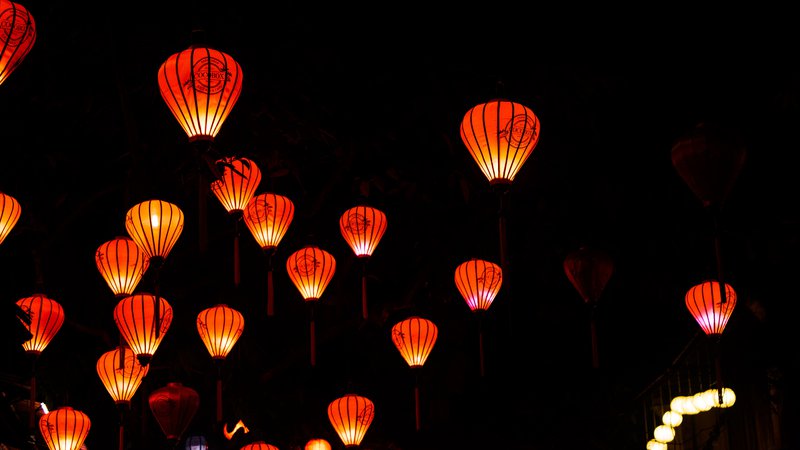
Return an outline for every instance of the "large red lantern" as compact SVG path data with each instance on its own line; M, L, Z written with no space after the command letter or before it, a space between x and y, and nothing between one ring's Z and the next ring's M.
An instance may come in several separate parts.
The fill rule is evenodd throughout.
M336 261L332 254L315 246L311 245L294 252L287 260L287 271L290 278L310 308L310 350L311 366L315 365L316 358L315 341L315 327L314 308L334 275L336 267Z
M706 281L690 288L685 297L685 305L707 336L719 336L723 333L736 304L736 293L730 285L725 284L724 298L721 291L718 281Z
M148 365L170 326L173 316L172 308L166 299L145 293L141 293L126 297L119 301L114 310L114 319L121 336L130 347L142 365ZM159 317L157 329L155 316Z
M91 421L85 413L68 406L64 406L48 413L42 416L39 420L39 429L44 440L49 450L80 450L87 437L91 427Z
M411 316L395 324L392 328L391 337L394 344L407 364L414 370L421 368L424 364L433 348L438 335L438 328L432 321L418 316ZM420 396L418 381L415 376L415 386L414 395L415 403L416 425L417 432L421 429Z
M192 45L188 48L172 55L158 69L158 83L160 92L164 101L188 137L190 142L201 140L213 141L238 99L242 88L242 71L240 65L228 54L208 47Z
M141 280L149 265L149 259L147 255L130 237L117 237L100 245L95 254L96 265L101 275L115 296L119 298L132 294Z
M267 313L270 317L274 315L273 261L273 257L278 245L286 233L294 217L294 204L289 198L278 194L268 192L254 196L248 203L243 212L243 220L257 243L267 255L268 261L267 287L268 291Z
M331 402L327 409L328 416L331 424L343 443L347 448L356 447L360 444L373 420L375 411L373 402L367 398L359 395L350 393Z
M151 264L155 264L157 268L161 265L171 251L183 231L184 225L184 215L182 211L177 205L161 200L152 199L139 203L128 210L125 221L125 227L128 234L149 258Z
M2 85L9 76L18 66L30 51L36 39L36 28L34 19L27 9L17 3L6 0L0 0L0 85Z
M268 444L263 441L258 441L244 446L239 450L280 450L275 445Z
M2 192L0 192L0 245L15 226L19 219L21 214L21 207L18 201L13 197Z
M60 329L63 324L65 315L62 306L54 300L49 298L42 294L34 294L33 296L22 298L15 303L31 318L30 324L23 322L33 337L22 344L26 353L37 356L45 349Z
M130 406L131 399L140 386L149 369L149 365L145 367L141 365L130 348L121 346L113 350L104 353L97 361L96 368L100 380L116 404L125 407Z
M200 397L197 391L178 382L169 382L166 386L156 389L149 395L148 400L151 411L168 441L175 442L179 440L193 419L199 407Z
M375 208L364 205L359 205L346 210L341 216L339 222L341 234L358 258L363 261L362 272L362 317L367 320L368 314L366 287L366 261L371 256L386 230L387 222L385 213Z

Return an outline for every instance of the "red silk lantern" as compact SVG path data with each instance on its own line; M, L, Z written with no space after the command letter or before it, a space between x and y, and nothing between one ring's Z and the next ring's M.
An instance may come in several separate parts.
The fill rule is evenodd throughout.
M129 237L117 237L100 245L95 254L96 265L101 275L113 293L118 298L133 294L136 287L141 280L149 265L149 256Z
M91 427L91 421L88 416L84 413L71 407L65 406L50 412L42 416L39 420L39 429L44 440L49 450L80 450L87 437Z
M363 205L359 205L351 208L345 211L340 218L339 222L341 234L353 251L357 257L362 258L371 256L384 233L387 226L386 215L381 211L375 208Z
M400 353L403 358L411 368L418 368L423 366L433 348L438 335L438 327L431 321L421 317L413 316L396 323L392 328L391 333L392 341Z
M275 445L268 444L263 441L258 441L244 446L239 450L280 450Z
M183 231L184 223L184 214L178 206L162 200L148 200L137 204L130 208L126 215L125 226L128 234L150 259L151 263L163 263Z
M26 353L38 356L48 345L60 329L63 324L65 315L62 306L54 300L49 298L42 294L35 294L32 296L20 299L16 303L31 319L30 324L23 322L33 337L22 344Z
M170 442L179 440L193 419L200 403L200 398L197 391L178 382L170 382L165 386L155 390L150 394L148 400L151 411L166 437Z
M331 446L329 442L324 439L320 438L313 438L308 441L304 446L304 450L331 450Z
M736 304L737 295L731 285L725 284L725 295L724 300L721 295L720 284L716 281L706 281L692 287L686 294L685 299L685 305L707 336L718 336L722 334L727 324Z
M142 365L148 365L170 326L173 315L172 308L166 299L149 294L142 293L126 297L119 301L114 310L114 319L120 334L139 360ZM159 328L156 330L156 308L158 308Z
M0 245L15 226L19 219L21 214L21 207L18 201L13 197L2 192L0 192Z
M217 165L223 166L223 171L220 178L211 183L211 190L228 213L241 213L252 198L260 183L262 176L260 169L252 160L245 158L227 157L217 161Z
M199 313L197 319L197 329L200 336L208 351L213 359L224 360L240 337L243 331L244 325L244 317L240 312L224 304L220 304L204 310Z
M191 142L200 140L213 141L238 99L242 88L242 71L240 66L229 54L207 47L194 45L170 56L158 69L158 85L163 99Z
M455 284L468 306L473 311L485 311L491 306L502 285L502 270L499 265L488 261L473 258L461 264L456 268L455 275Z
M330 422L343 443L347 448L359 446L363 439L374 417L374 405L372 401L365 397L350 393L333 401L328 406L327 411Z
M287 271L290 278L296 287L300 292L305 301L317 301L319 299L333 277L336 267L336 262L333 255L315 246L307 246L291 254L287 261Z
M518 103L502 99L496 99L488 102L479 104L467 111L461 123L460 135L464 144L482 172L492 185L504 185L512 183L519 170L532 153L539 140L540 130L540 121L530 108Z
M131 399L140 386L143 379L149 370L149 366L143 366L139 363L131 349L125 347L121 347L124 354L123 363L120 365L120 347L105 353L97 360L96 369L102 383L110 395L117 405L129 406Z
M36 38L36 28L34 19L25 7L17 3L6 0L0 0L0 85L2 85L9 76L19 65L31 50Z
M593 304L597 302L605 288L614 270L613 260L606 253L596 249L581 247L567 255L563 263L565 274L586 304Z

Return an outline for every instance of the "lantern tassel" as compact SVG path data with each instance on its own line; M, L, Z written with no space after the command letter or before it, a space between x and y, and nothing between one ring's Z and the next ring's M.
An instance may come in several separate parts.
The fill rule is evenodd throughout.
M485 376L484 355L484 344L483 333L482 318L479 310L478 312L478 323L479 345L479 354L480 374L481 378Z
M267 316L271 318L274 314L274 295L273 272L273 260L274 250L270 250L268 253L268 262L267 285Z
M310 325L309 329L310 333L310 362L312 367L315 367L316 363L315 327L314 309L314 305L312 302L310 310Z
M239 288L240 280L240 251L239 226L239 222L240 221L236 220L234 238L234 286Z
M421 418L420 399L419 376L415 370L415 383L414 392L415 406L416 430L419 431L421 430Z
M217 424L222 424L222 407L223 403L222 392L222 384L221 369L222 368L218 367L218 373L216 383L216 418Z
M29 426L31 430L34 430L35 424L36 406L35 408L36 400L36 363L37 355L32 355L31 360L31 368L30 391L30 402L29 407L30 411L29 416Z
M361 282L362 292L362 316L364 320L368 319L367 293L367 291L366 258L362 265L362 278Z
M119 450L124 450L125 448L124 444L125 440L124 435L125 435L124 428L124 407L121 405L119 405L119 427L118 434Z

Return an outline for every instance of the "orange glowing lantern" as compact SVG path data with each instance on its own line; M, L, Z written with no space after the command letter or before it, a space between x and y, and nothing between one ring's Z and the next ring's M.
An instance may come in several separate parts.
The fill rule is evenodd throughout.
M491 306L501 287L502 283L502 270L499 265L491 262L479 259L473 258L461 264L456 268L455 275L455 283L458 290L471 310L476 312L485 311Z
M143 379L149 370L149 366L142 366L135 357L134 353L129 348L119 347L103 354L98 360L96 365L96 369L102 383L116 404L125 407L129 406L132 398L140 386ZM122 348L123 358L122 364L120 364L120 348Z
M268 292L267 313L270 317L274 315L273 259L274 254L278 245L286 233L293 219L294 213L294 204L290 199L284 196L268 192L254 196L248 203L243 212L243 220L257 243L268 256L268 267L267 286Z
M733 288L729 285L725 283L725 292L723 298L720 285L717 281L706 281L693 287L686 293L685 300L686 306L706 335L713 336L720 336L723 332L727 324L736 304L736 294Z
M172 308L166 299L145 293L141 293L126 297L119 301L114 310L114 319L121 336L129 346L143 366L148 365L170 326L173 315ZM160 318L158 330L156 326L156 309Z
M315 246L307 246L289 255L287 262L287 271L290 278L301 294L305 302L310 308L310 348L311 366L315 365L316 358L315 343L315 330L314 307L331 280L335 272L336 262L333 255Z
M412 316L397 323L393 326L391 336L394 344L403 358L411 368L415 370L421 368L424 364L433 348L438 335L438 328L433 322L427 319L415 316ZM416 419L416 428L418 432L421 428L420 396L418 380L415 378L415 387L414 392Z
M0 192L0 245L15 226L19 219L21 214L21 207L18 201L13 197L2 192Z
M16 303L31 319L29 324L23 322L33 337L22 344L24 351L34 356L38 356L48 345L60 329L63 324L65 315L62 306L54 300L49 298L42 294L35 294L32 296L20 299Z
M280 450L275 445L268 444L263 441L258 441L244 446L239 450Z
M36 28L34 19L27 9L17 3L6 0L0 0L0 85L2 85L9 76L19 65L31 50L36 38Z
M330 422L343 443L348 448L359 446L363 439L374 417L374 405L372 401L365 397L350 393L337 399L330 403L327 410Z
M137 204L128 210L125 222L126 231L133 240L149 258L151 264L156 264L156 269L160 266L171 251L183 231L184 225L184 215L182 211L177 205L161 200L148 200Z
M496 99L488 102L479 104L467 111L461 123L460 134L463 142L480 169L492 185L506 185L512 183L517 173L532 153L539 140L540 130L540 121L530 108L518 103L502 99Z
M199 335L213 359L218 365L217 390L217 408L216 415L218 423L222 421L222 381L219 364L225 359L242 334L244 326L244 316L239 312L223 303L199 312L197 319L197 328Z
M115 296L119 298L132 294L149 266L149 258L131 238L125 237L117 237L100 245L95 254L96 265L101 275Z
M216 161L217 165L224 167L220 178L211 183L211 190L229 214L241 213L252 198L260 183L262 176L260 169L252 160L241 157L227 157Z
M304 450L331 450L331 445L327 440L320 438L313 438L308 441L304 446Z
M363 261L362 269L362 317L367 320L368 316L366 288L366 261L371 256L386 230L387 225L386 216L383 212L370 206L361 205L350 208L343 213L339 220L340 230L343 237L358 258Z
M188 136L190 142L201 140L213 141L238 99L242 88L242 71L240 65L229 55L209 47L192 45L188 48L172 55L158 69L158 85L163 99L175 118Z
M39 429L44 440L49 450L80 450L87 437L91 427L91 422L89 418L85 413L68 406L64 406L48 413L42 416L39 420Z
M149 396L148 400L151 411L168 441L175 442L179 440L193 419L199 407L200 397L197 391L178 382L170 382L165 386L154 390Z

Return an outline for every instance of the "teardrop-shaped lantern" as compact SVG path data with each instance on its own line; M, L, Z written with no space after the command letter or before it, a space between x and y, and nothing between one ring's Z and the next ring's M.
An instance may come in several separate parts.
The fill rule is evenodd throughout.
M193 419L200 405L200 397L197 391L178 382L169 382L166 386L156 389L149 395L148 400L151 411L168 441L173 442L179 440Z
M265 443L264 441L258 441L244 446L239 450L279 450L277 446Z
M140 386L143 379L149 370L149 366L142 366L139 362L130 348L123 347L123 351L124 355L122 364L120 364L120 347L105 353L97 360L96 369L99 377L102 383L110 395L117 405L129 406L131 399Z
M128 210L125 221L125 227L128 234L150 259L150 263L158 265L164 261L182 233L184 226L184 215L182 211L177 205L161 200L148 200L137 204Z
M293 220L295 207L293 203L288 197L268 192L254 196L248 203L243 212L243 220L260 247L265 250L275 249L283 238Z
M291 254L287 261L287 271L290 278L303 297L304 301L315 301L319 299L333 277L336 267L336 261L332 254L315 246L307 246Z
M223 167L222 174L220 178L211 183L211 190L229 214L242 212L254 195L260 183L262 176L260 169L252 160L245 158L227 157L217 161L217 165Z
M720 207L727 198L739 175L746 159L746 148L740 136L733 129L726 129L718 124L700 123L686 136L678 140L671 149L671 158L674 167L683 180L705 207L715 206Z
M350 208L343 213L339 220L340 230L343 237L358 258L362 258L371 256L380 240L384 234L387 226L386 215L381 211L375 208L365 205L361 205Z
M141 280L149 265L149 256L129 237L117 237L100 245L97 250L95 256L96 265L101 275L116 297L120 298L132 294Z
M710 336L717 336L722 334L727 324L736 304L736 294L733 288L729 285L725 283L725 298L723 299L721 293L720 284L716 281L706 281L693 287L686 293L685 300L686 306L692 315L705 333Z
M148 365L170 326L173 316L172 308L166 299L145 293L141 293L126 297L119 301L114 310L114 319L120 334L139 360L142 365ZM159 330L156 330L156 307L159 312Z
M434 346L438 335L438 327L431 321L421 317L413 316L396 323L392 328L391 337L394 344L403 358L411 368L417 368L423 366Z
M329 419L331 424L343 443L347 448L359 446L363 439L374 417L374 405L372 401L365 397L350 393L337 399L330 403L327 409Z
M566 275L586 304L595 304L599 299L614 271L613 261L607 253L593 248L581 247L567 255L563 263L563 267Z
M2 85L9 76L19 65L33 47L36 37L36 28L34 19L27 9L17 3L6 0L0 0L0 85Z
M197 319L197 329L200 336L208 351L213 359L225 359L242 334L244 326L244 317L240 312L224 304L219 304L199 312Z
M502 283L502 269L497 264L484 260L473 258L461 264L456 268L455 275L455 284L468 306L473 311L485 311L491 306L501 287Z
M65 316L62 306L54 300L49 298L42 294L34 294L33 296L22 298L15 303L30 317L30 324L23 322L33 337L21 344L26 353L34 355L39 355L48 345L60 329L63 324Z
M80 450L87 437L91 427L91 421L88 416L84 413L71 407L65 406L47 413L39 418L39 429L44 440L49 450Z
M520 169L532 153L539 140L540 130L540 121L531 109L519 103L503 99L496 99L475 106L468 110L461 123L460 134L463 142L480 169L492 185L504 185L511 184Z
M2 192L0 192L0 245L2 243L17 223L21 214L21 207L18 201L13 197Z
M327 440L320 438L313 438L308 441L304 446L304 450L331 450L331 445Z
M213 141L239 98L242 87L242 71L240 66L230 55L206 46L193 45L188 48L172 55L158 69L158 85L163 99L175 118L188 136L190 142L201 140Z

